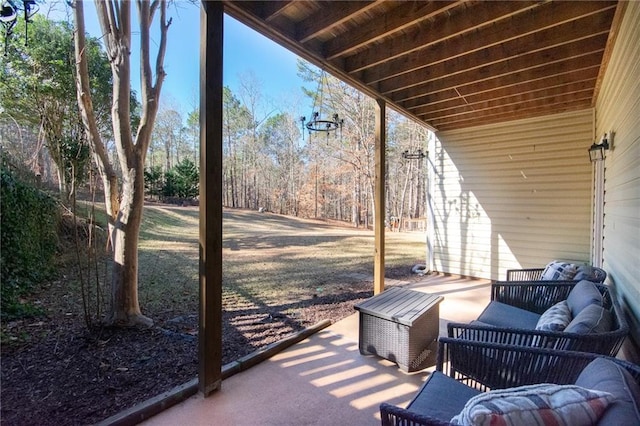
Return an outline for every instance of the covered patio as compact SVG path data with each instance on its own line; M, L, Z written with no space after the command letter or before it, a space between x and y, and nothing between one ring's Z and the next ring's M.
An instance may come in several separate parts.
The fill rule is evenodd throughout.
M441 336L444 320L473 320L488 300L489 281L503 278L506 269L543 266L550 259L563 259L603 267L609 273L607 282L618 296L631 326L631 335L623 349L624 356L637 362L640 315L640 284L637 258L640 254L640 66L640 3L620 1L497 2L293 1L253 2L253 1L202 2L201 39L201 150L199 394L149 420L148 424L376 424L378 404L383 401L401 405L409 399L429 371L402 375L395 366L358 354L356 316L340 322L247 371L222 381L221 349L222 271L222 115L223 13L228 14L372 97L376 102L376 153L374 290L377 294L385 289L384 256L386 108L392 108L435 131L437 140L427 147L430 175L428 192L427 269L440 275L415 286L419 290L446 296L441 308ZM589 162L587 151L592 143L603 148L606 159ZM480 280L459 279L455 276L472 276Z
M383 401L403 406L409 401L433 368L407 374L402 372L395 364L375 356L361 356L358 350L358 315L354 314L336 323L250 369L224 380L221 390L206 398L199 394L145 421L144 425L171 426L179 424L200 425L330 425L337 424L360 425L377 425L380 421L378 406ZM490 282L486 280L476 280L455 276L433 275L411 285L393 280L387 280L388 287L400 285L415 290L445 296L440 306L440 335L446 335L446 322L451 321L469 321L476 318L489 300Z

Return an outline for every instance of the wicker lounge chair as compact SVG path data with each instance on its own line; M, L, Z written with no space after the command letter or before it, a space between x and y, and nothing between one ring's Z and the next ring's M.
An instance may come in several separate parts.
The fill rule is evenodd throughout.
M502 398L518 390L513 388L536 384L576 385L586 389L611 393L614 401L600 416L598 425L640 424L640 366L621 360L596 354L466 341L458 339L440 338L436 370L427 380L405 409L385 403L380 404L382 426L450 425L451 420L471 404L470 399L481 394L486 400L497 389L504 389L497 398ZM486 371L487 381L468 376L459 371L469 369ZM534 375L529 374L532 366L541 366ZM521 406L510 407L516 415ZM503 411L496 415L505 415Z
M527 281L523 282L497 282L492 284L491 301L476 321L469 323L448 323L448 337L477 341L598 353L611 356L615 356L629 332L629 328L618 302L611 293L608 286L584 281L577 282L567 281ZM539 330L542 314L563 300L568 302L579 299L581 314L574 309L573 315L566 327L551 327ZM601 294L601 308L590 306L593 297L599 298ZM585 328L582 320L588 316L594 323ZM586 296L579 292L587 292Z
M558 280L579 281L583 279L598 283L604 283L607 276L607 272L600 268L586 265L577 265L564 262L554 261L541 268L511 269L506 271L506 281L531 281L554 280Z

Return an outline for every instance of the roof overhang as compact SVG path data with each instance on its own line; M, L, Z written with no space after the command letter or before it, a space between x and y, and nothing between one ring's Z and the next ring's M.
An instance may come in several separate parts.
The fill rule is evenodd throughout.
M600 80L608 58L608 50L625 2L608 1L253 1L223 0L226 13L293 52L374 98L385 100L390 107L436 130L448 130L590 108L595 104Z

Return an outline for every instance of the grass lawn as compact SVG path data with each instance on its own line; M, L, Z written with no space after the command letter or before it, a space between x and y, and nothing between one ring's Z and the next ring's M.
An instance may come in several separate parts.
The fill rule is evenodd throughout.
M234 299L236 303L270 306L298 301L327 294L349 291L349 284L369 280L373 275L374 238L373 231L332 224L317 220L310 220L251 211L225 209L223 224L223 278L225 301ZM170 310L172 316L185 305L197 309L198 287L198 209L194 207L182 207L151 205L146 207L140 245L140 299L143 310L154 316L162 316ZM386 260L387 276L407 276L415 263L425 263L425 233L386 232Z

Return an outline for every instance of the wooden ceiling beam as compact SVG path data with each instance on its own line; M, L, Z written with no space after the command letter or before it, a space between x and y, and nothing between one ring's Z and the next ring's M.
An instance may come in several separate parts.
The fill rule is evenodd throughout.
M417 86L421 86L431 81L449 78L458 74L466 74L470 80L476 79L480 80L490 75L500 75L530 68L534 68L546 63L556 63L591 52L603 51L608 35L606 31L596 35L583 39L524 54L520 51L526 51L527 47L523 46L513 50L515 55L511 57L511 50L498 46L434 65L420 72L416 72L380 82L377 88L381 93L387 94Z
M555 87L563 87L578 82L592 80L597 73L598 65L593 65L583 68L565 68L564 72L547 75L539 75L535 72L527 74L534 77L511 85L509 79L504 79L504 84L496 87L496 82L492 81L480 82L477 84L468 85L457 88L457 92L469 102L476 102L493 98L500 98L515 94Z
M283 15L286 10L293 2L291 1L271 1L267 2L262 2L260 5L262 9L259 15L267 22L273 21L280 16Z
M540 67L536 69L516 73L513 75L502 76L461 86L456 87L456 91L461 97L473 99L473 95L485 95L489 93L501 93L502 95L542 80L547 81L554 80L558 82L558 85L566 84L592 77L596 73L599 66L598 59L598 54L590 55L586 58L577 58L575 63L567 64L563 64L559 67L553 64Z
M562 95L551 98L537 100L511 105L501 106L481 111L475 111L448 117L430 119L427 117L418 117L437 124L439 128L445 122L449 123L469 121L479 117L488 119L498 116L502 117L515 114L527 112L534 112L539 113L552 110L554 106L561 105L589 105L591 96L590 92L581 97L569 95Z
M284 15L284 10L294 2L274 2L273 7L270 2L254 2L248 1L243 3L229 2L224 2L225 13L233 17L244 24L268 37L272 34L277 36L277 40L293 39L295 32L295 25L288 19Z
M599 51L576 55L566 60L550 63L538 59L536 67L525 65L519 69L508 64L499 64L495 66L485 67L484 69L465 72L431 81L421 85L393 93L390 97L396 102L400 102L424 96L428 94L455 87L458 91L468 86L482 82L486 83L485 90L517 84L526 81L553 75L563 74L572 70L599 66L604 48Z
M376 46L345 58L344 70L351 74L383 63L426 47L494 23L498 21L538 6L540 2L517 1L519 2L493 2L490 8L478 6L484 2L472 3L461 2L458 7L450 10L441 17L436 17L434 21L416 26L401 35L393 37L386 41ZM344 33L343 37L350 37Z
M316 37L320 34L325 33L351 20L356 16L362 14L378 5L382 0L375 0L373 1L352 1L335 3L327 2L325 6L312 15L296 24L296 30L297 40L301 43L305 43Z
M436 3L417 1L380 4L378 0L366 2L366 9L358 1L332 2L326 0L262 2L224 0L225 11L239 20L370 96L386 100L391 108L435 128L446 130L591 107L598 85L598 74L607 62L607 36L609 48L614 37L612 26L622 13L617 1L564 1L496 2L455 0L445 4L446 12L436 8Z
M351 53L363 46L370 45L380 40L391 36L421 22L431 19L435 15L442 13L457 6L456 2L450 1L437 1L435 2L404 2L398 3L396 8L370 21L365 25L357 27L344 36L335 38L326 43L324 48L328 61Z
M578 82L593 81L598 74L598 67L594 67L572 71L560 75L554 74L550 76L535 79L504 87L492 88L488 90L482 90L482 84L472 85L464 88L453 89L449 89L409 101L402 104L404 108L411 112L418 111L422 113L426 113L431 110L435 111L446 108L441 105L451 102L451 105L472 104L492 99L499 99L518 94L568 85Z
M513 109L490 115L483 115L462 120L440 120L428 123L440 131L454 130L471 127L523 119L552 114L557 114L565 112L582 110L590 108L589 100L575 100L553 105L540 106L526 109Z
M565 86L561 86L523 93L501 98L490 99L479 102L471 103L467 103L437 110L428 110L427 108L411 111L417 116L429 121L460 116L469 113L489 113L496 108L518 105L526 105L535 102L539 102L541 106L546 103L549 99L555 100L561 97L566 97L567 101L572 98L581 99L592 96L594 79L586 81L574 83Z
M595 78L563 85L559 85L548 87L542 87L537 89L529 88L526 91L510 93L504 96L490 96L491 91L480 95L468 98L452 98L446 101L441 102L409 110L416 115L434 118L457 114L457 110L461 108L469 108L474 111L480 111L487 108L499 105L509 105L524 101L538 98L555 96L565 93L574 93L586 90L593 89L593 85Z
M541 45L547 47L583 38L596 33L607 32L615 11L615 7L595 8L600 3L586 2L580 4L581 17L572 22L570 18L575 16L576 8L568 2L557 3L553 2L542 5L525 14L521 14L478 31L475 35L464 40L454 39L412 53L407 57L403 57L361 72L359 78L369 85L382 80L406 75L442 62L466 55L483 52L489 48L500 45L503 55L506 51L513 56L523 53L535 46Z

